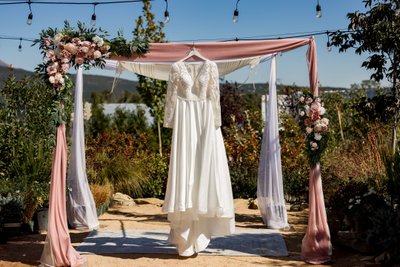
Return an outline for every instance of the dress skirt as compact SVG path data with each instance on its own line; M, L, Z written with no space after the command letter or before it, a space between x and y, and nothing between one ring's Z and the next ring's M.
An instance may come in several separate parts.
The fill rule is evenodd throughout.
M169 241L176 246L180 256L190 256L205 249L209 244L211 236L227 235L233 233L235 228L233 198L230 178L226 154L220 127L215 127L213 111L211 101L207 99L190 100L177 97L173 125L173 134L167 187L163 211L168 213L171 228Z

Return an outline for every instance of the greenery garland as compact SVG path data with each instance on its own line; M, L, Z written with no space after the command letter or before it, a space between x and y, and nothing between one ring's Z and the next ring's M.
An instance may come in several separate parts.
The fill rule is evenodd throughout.
M128 41L124 38L122 33L118 31L118 35L115 39L107 40L108 33L100 28L86 28L84 23L78 22L76 28L71 27L68 21L64 21L64 29L60 30L49 28L40 32L40 38L36 40L33 45L39 44L39 48L44 60L35 69L50 88L54 89L54 103L53 116L57 126L65 123L65 116L63 106L66 94L73 86L66 73L72 67L78 68L82 66L86 69L93 67L105 68L105 60L112 55L128 57L135 55L142 56L149 50L149 44L145 41Z

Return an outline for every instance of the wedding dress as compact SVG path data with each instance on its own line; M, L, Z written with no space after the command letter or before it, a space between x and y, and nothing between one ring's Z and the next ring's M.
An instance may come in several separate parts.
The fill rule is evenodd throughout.
M208 246L211 236L227 235L233 233L235 228L233 198L226 154L221 131L221 116L219 98L219 77L216 63L207 60L199 64L192 64L182 61L178 61L171 66L166 99L164 126L173 129L171 152L168 180L163 211L168 213L171 229L168 241L176 246L180 256L190 256L203 250Z

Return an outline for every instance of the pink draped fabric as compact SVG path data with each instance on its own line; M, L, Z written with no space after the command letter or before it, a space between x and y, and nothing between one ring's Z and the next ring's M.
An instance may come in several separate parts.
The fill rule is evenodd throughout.
M302 241L302 256L305 261L314 264L321 264L330 261L332 249L330 239L330 235L325 208L321 177L320 167L319 163L311 169L309 179L309 208L308 225L305 236Z
M318 264L330 261L332 249L330 239L330 233L327 221L321 177L319 162L317 165L311 168L309 179L309 207L308 226L302 242L302 258L309 263ZM318 96L318 82L317 59L315 42L312 36L307 53L307 60L309 72L310 89L314 96Z
M111 57L115 60L142 62L174 62L184 58L193 47L209 60L215 60L234 59L247 57L264 55L287 51L315 42L312 36L311 39L298 38L260 41L240 41L218 42L190 43L152 43L148 52L142 57L133 57L129 58L118 56Z
M66 213L66 178L67 156L67 149L65 131L65 125L60 125L57 129L57 139L53 157L52 168L50 191L49 213L47 234L45 246L42 254L41 261L42 265L47 266L80 266L86 262L86 259L83 257L72 247L68 229Z

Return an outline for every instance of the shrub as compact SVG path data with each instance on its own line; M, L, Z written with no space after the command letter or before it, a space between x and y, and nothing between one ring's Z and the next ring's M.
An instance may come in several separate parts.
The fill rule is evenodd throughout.
M93 195L94 201L97 208L104 204L108 202L112 196L113 192L112 191L112 187L111 185L106 183L107 184L102 185L96 184L90 184L90 188Z
M244 124L239 125L236 120L235 116L231 115L231 126L224 128L225 136L224 140L228 158L228 163L230 171L233 193L235 198L241 197L244 198L255 198L257 190L257 181L259 158L261 143L261 129L256 126L261 127L260 123L254 127L253 125L253 121L259 122L261 117L259 112L246 112L244 114Z
M301 202L306 200L308 196L308 179L309 167L305 153L304 135L301 131L294 118L288 114L281 114L280 139L281 151L282 173L285 197L287 202Z
M155 197L163 199L165 194L168 176L168 157L164 156L159 156L161 155L153 153L148 155L144 154L137 159L135 161L142 170L144 175L147 177L147 182L143 188L143 197Z

